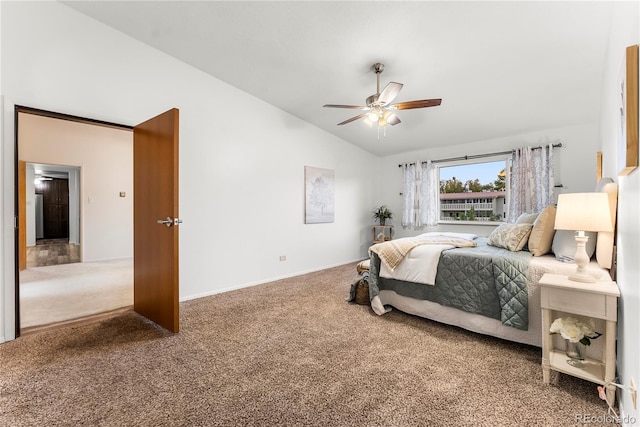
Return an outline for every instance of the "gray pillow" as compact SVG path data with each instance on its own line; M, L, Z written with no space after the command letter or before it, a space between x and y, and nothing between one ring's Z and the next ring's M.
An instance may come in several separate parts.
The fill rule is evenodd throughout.
M557 259L560 261L569 263L574 261L576 250L575 232L568 230L556 230L553 240L552 247L552 251ZM595 252L597 237L597 232L584 232L589 238L586 244L586 249L588 257L591 258Z

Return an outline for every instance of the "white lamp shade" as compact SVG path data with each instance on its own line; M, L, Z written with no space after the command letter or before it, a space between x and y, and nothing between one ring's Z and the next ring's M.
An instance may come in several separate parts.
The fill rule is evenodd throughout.
M571 193L567 194L560 194L558 198L557 209L555 221L555 229L581 231L613 231L613 221L609 205L608 195L605 193Z

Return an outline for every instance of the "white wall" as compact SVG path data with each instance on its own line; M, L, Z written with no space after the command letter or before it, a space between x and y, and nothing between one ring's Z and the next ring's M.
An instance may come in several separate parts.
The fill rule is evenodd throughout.
M564 185L556 192L576 192L593 191L596 184L596 153L598 149L597 123L586 124L546 130L465 144L427 149L386 157L381 161L381 192L377 203L388 205L395 214L393 222L397 237L416 235L425 231L442 230L474 233L483 236L488 236L496 226L490 225L467 225L445 224L417 230L413 229L402 229L400 225L402 206L402 186L401 171L398 165L403 163L442 159L462 156L506 151L523 146L538 146L552 142L561 142L563 147L554 149L555 169L555 183Z
M603 155L603 173L616 179L619 185L617 246L618 250L618 273L617 282L620 287L618 337L618 369L619 383L629 385L631 378L635 379L636 387L640 386L640 346L638 337L640 329L640 274L638 266L640 259L640 169L636 169L629 176L617 177L618 171L623 168L617 164L618 155L617 132L618 81L626 47L640 43L640 32L639 25L640 13L638 2L616 4L614 11L603 88L600 136ZM620 403L621 415L626 416L625 424L631 425L631 417L635 418L636 425L640 424L640 411L634 410L628 393L624 392Z
M70 9L56 2L1 2L2 76L0 92L3 96L3 236L2 312L4 339L12 339L14 326L13 301L13 105L17 104L112 122L133 125L174 107L180 108L180 215L184 220L180 233L180 298L184 299L349 262L364 257L369 237L366 227L374 202L372 181L379 159L282 111ZM304 225L304 165L336 170L336 215L335 223ZM279 255L287 255L287 261L279 262Z
M28 162L80 168L80 182L78 187L76 171L69 172L69 217L70 241L78 238L74 225L78 219L78 207L83 212L80 218L81 258L83 262L133 257L133 138L132 131L20 113L19 118L19 159ZM78 195L76 189L80 189L80 207L77 206ZM122 198L118 195L123 190L127 196Z

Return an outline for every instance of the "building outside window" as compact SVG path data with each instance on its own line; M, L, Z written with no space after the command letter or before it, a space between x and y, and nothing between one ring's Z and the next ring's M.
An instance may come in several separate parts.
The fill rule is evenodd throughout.
M498 160L494 159L486 162L464 162L456 165L439 167L440 181L440 198L439 221L448 221L506 222L507 218L508 186L508 157Z

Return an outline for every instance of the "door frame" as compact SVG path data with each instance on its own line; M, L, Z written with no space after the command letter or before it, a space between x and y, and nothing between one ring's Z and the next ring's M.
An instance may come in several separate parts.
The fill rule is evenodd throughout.
M21 218L19 215L20 204L19 195L19 172L18 168L19 160L19 113L36 115L56 119L65 120L87 124L112 128L129 130L133 133L133 126L115 123L94 119L55 112L14 104L14 118L13 122L14 126L14 157L13 161L14 171L13 183L14 195L14 206L13 213L14 223L14 256L13 271L14 275L13 286L14 290L15 338L20 336L20 273L20 233L16 232L18 228L18 222ZM6 280L4 286L8 286ZM6 336L4 340L9 340ZM6 312L3 316L7 317Z

